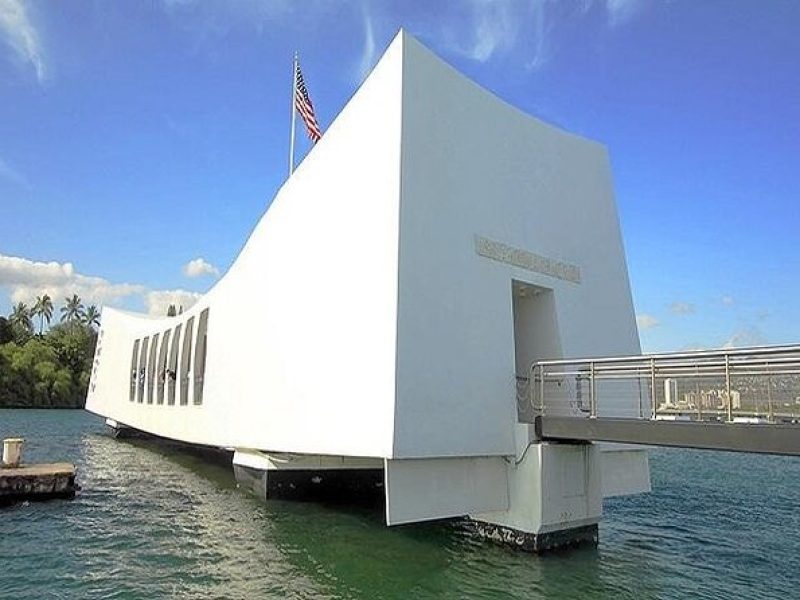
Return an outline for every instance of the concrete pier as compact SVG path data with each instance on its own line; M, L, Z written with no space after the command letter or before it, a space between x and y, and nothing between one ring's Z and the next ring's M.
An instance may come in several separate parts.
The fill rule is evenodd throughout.
M31 501L44 500L56 498L73 498L78 488L76 484L76 469L74 465L67 463L54 463L50 464L25 465L17 467L0 467L0 506L6 505L26 500Z

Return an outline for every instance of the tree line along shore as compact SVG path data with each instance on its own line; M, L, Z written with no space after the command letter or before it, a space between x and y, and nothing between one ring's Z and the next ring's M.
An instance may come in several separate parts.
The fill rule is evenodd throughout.
M31 307L22 301L14 305L8 317L0 317L0 408L83 408L85 401L96 343L100 312L95 305L84 306L80 298L74 293L59 309L60 317L57 323L51 326L56 309L49 295L42 294Z

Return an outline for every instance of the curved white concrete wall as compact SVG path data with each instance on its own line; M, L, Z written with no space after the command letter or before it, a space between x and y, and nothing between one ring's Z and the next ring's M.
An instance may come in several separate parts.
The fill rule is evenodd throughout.
M245 449L388 458L507 455L515 453L515 331L512 304L512 280L546 293L549 303L541 314L519 320L517 338L531 334L528 355L557 353L569 356L639 352L639 348L606 151L598 144L570 135L517 111L456 73L409 37L401 34L351 101L278 194L227 274L192 308L177 318L151 319L105 308L96 366L86 408L134 428L190 442ZM131 351L134 341L186 322L209 307L207 364L203 405L175 406L129 402Z
M392 49L278 194L227 274L192 308L179 317L153 320L106 308L103 313L101 355L87 400L87 409L135 428L184 441L221 446L323 454L390 456L392 452L395 375L400 127L402 46ZM198 314L209 306L207 365L203 405L176 406L139 404L128 400L131 350L135 339L163 331Z
M518 111L459 74L414 40L408 39L403 77L403 131L400 233L400 289L398 335L398 389L395 430L395 455L422 456L507 453L514 445L511 425L516 417L512 280L550 291L555 310L553 323L531 323L523 334L533 347L528 357L540 360L574 356L638 354L640 349L606 150L599 144L566 133ZM533 254L580 269L579 283L477 254L476 238L495 241L517 252L519 258Z

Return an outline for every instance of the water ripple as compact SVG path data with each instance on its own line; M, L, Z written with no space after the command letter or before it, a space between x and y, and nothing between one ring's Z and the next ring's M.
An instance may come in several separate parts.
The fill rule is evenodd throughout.
M454 522L385 528L381 511L276 501L265 504L237 490L230 469L206 463L192 456L147 444L123 442L106 436L100 420L80 411L0 411L0 436L15 434L27 437L26 457L32 461L65 460L77 463L84 491L73 501L21 504L0 511L0 598L235 598L276 597L284 599L339 598L596 598L631 599L756 597L793 598L800 578L800 460L789 458L673 450L652 453L653 494L607 501L599 548L540 556L526 555L481 541L467 523Z

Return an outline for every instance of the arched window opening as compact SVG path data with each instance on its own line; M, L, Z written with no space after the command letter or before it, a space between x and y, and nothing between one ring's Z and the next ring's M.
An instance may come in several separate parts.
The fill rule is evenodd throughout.
M181 359L181 371L180 394L180 405L187 405L189 396L190 373L191 367L193 329L194 317L192 317L187 321L184 335Z
M158 366L157 373L158 377L157 384L157 394L156 403L160 405L164 404L165 387L167 378L168 360L168 354L171 331L168 330L163 333L161 345L159 352Z
M159 334L155 334L152 339L152 342L150 348L147 371L147 403L152 404L154 400L154 391L156 376L156 363L158 347Z
M178 367L178 357L180 344L182 324L178 324L175 328L170 349L167 373L167 405L175 405L176 390Z
M145 337L142 342L139 357L137 387L137 399L138 403L142 403L144 400L146 365L149 341L149 337Z
M138 377L138 360L140 340L138 339L134 341L131 357L129 401L133 402L135 401Z
M195 347L194 374L194 404L198 405L202 404L207 350L207 333L209 310L208 307L201 312L199 319Z

